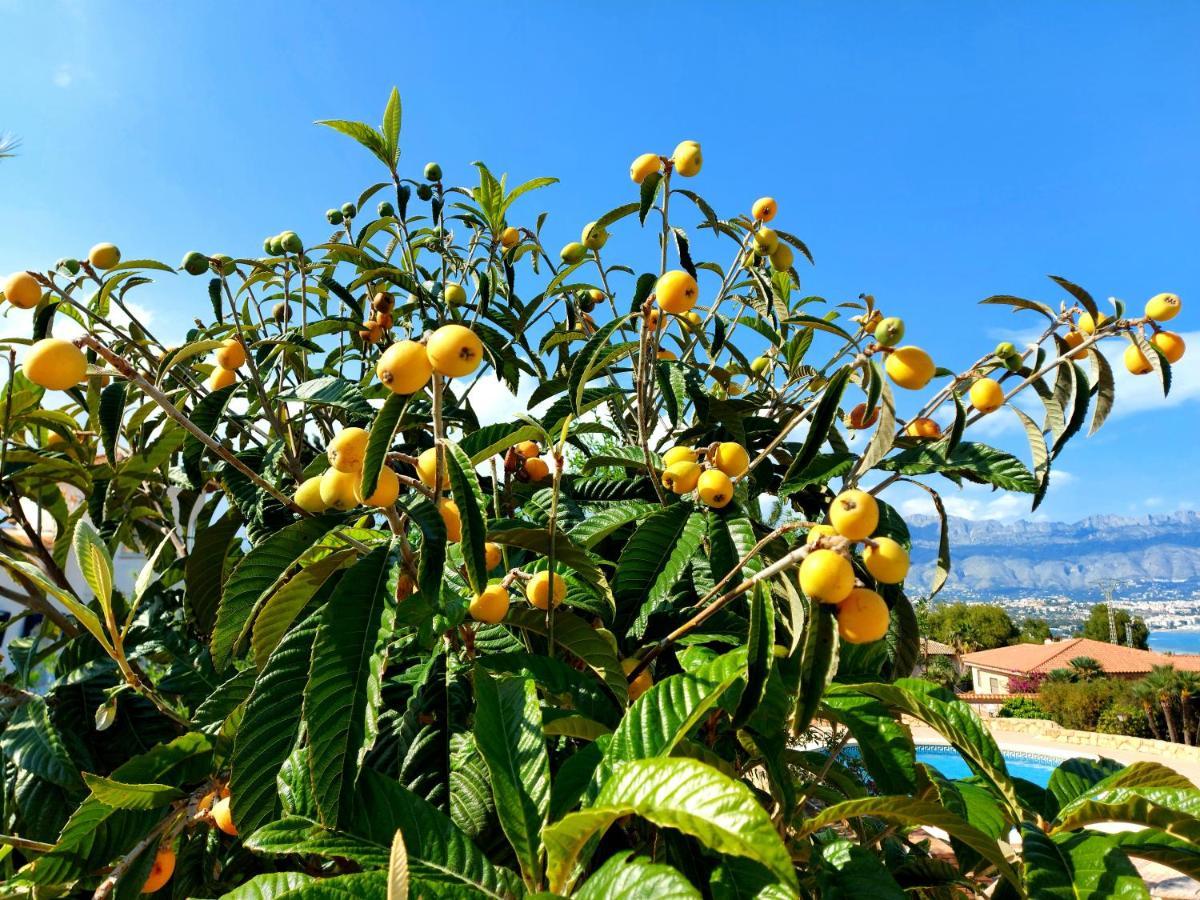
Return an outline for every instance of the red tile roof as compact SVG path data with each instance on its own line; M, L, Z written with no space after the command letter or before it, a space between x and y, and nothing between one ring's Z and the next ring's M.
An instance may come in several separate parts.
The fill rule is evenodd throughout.
M1106 673L1149 673L1155 665L1170 665L1181 671L1200 671L1200 655L1187 654L1171 655L1121 646L1085 638L1076 638L1044 644L1020 644L966 654L961 658L969 665L1014 674L1046 673L1059 668L1069 668L1071 660L1081 656L1096 659Z

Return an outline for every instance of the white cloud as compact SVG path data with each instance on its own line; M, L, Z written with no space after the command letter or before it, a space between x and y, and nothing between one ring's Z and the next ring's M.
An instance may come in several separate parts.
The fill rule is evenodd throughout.
M54 72L52 78L52 82L55 86L65 89L70 87L73 83L75 77L71 65L64 62L58 66Z
M1188 348L1183 358L1171 367L1172 385L1170 394L1163 398L1161 380L1154 373L1137 377L1127 372L1122 357L1128 341L1109 341L1103 345L1105 354L1114 368L1116 397L1112 416L1117 417L1178 406L1200 400L1200 330L1180 333Z

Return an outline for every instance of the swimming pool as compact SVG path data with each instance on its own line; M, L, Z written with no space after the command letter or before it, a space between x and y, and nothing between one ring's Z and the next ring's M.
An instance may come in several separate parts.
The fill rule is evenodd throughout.
M1011 776L1029 781L1042 787L1047 785L1051 774L1063 760L1059 757L1011 750L1002 750L1008 771ZM964 778L973 774L966 762L952 746L933 744L917 744L916 754L919 761L935 768L948 779ZM858 748L852 744L843 751L844 755L858 756Z

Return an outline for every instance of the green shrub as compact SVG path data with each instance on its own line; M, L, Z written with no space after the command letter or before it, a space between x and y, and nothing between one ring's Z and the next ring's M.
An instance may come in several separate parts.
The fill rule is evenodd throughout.
M997 714L1002 717L1011 718L1037 719L1048 720L1052 718L1048 711L1036 701L1028 698L1016 697L1005 702Z

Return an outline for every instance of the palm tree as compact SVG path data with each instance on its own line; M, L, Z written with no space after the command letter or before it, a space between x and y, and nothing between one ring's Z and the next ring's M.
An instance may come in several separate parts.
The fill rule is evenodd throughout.
M1132 688L1133 697L1142 707L1154 738L1161 740L1161 734L1158 723L1158 716L1155 706L1157 699L1157 693L1153 685L1144 679L1135 683Z
M1185 744L1193 746L1196 744L1196 733L1192 726L1194 722L1191 709L1192 700L1200 694L1200 674L1193 672L1178 672L1176 680L1179 692L1180 717Z
M1153 667L1152 672L1147 676L1146 681L1153 688L1163 713L1170 742L1179 742L1173 707L1173 700L1178 690L1176 682L1177 674L1172 666L1167 665Z
M1102 676L1104 671L1102 666L1096 659L1085 656L1079 656L1070 660L1069 665L1081 681L1089 682Z

